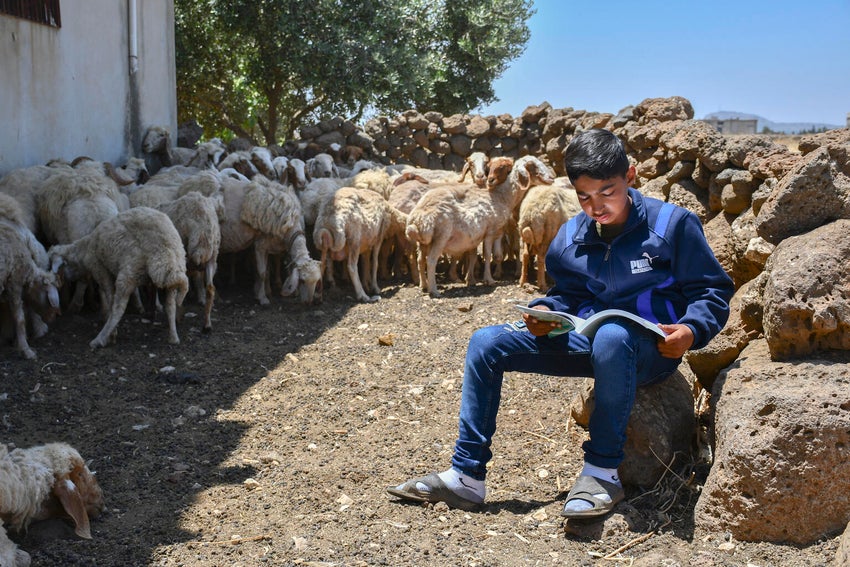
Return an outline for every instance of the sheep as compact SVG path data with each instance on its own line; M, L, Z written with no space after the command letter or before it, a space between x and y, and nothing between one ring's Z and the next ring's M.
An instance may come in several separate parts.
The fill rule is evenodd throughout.
M310 257L303 232L304 224L299 201L292 192L259 176L256 181L245 182L228 178L223 180L225 218L221 226L221 253L241 252L263 237L275 238L286 244L292 270L285 286L286 290L297 288L302 302L308 304L320 298L321 273L319 262ZM265 293L265 272L257 274L255 282L255 296L261 304L268 304L268 299ZM255 256L258 270L265 270L266 259L264 250L255 248Z
M288 164L288 182L297 190L303 190L312 179L307 169L306 164L301 158L290 158Z
M55 517L70 516L75 525L75 533L82 538L91 539L90 519L99 516L104 506L102 491L97 482L95 474L88 467L77 450L65 443L51 443L24 449L17 448L9 451L5 445L0 444L0 519L17 531L27 528L31 522ZM0 564L4 567L24 567L30 564L29 554L20 549L7 537L5 528L0 525Z
M27 340L26 315L24 308L25 300L32 296L36 302L40 301L39 296L44 295L50 307L58 311L59 307L58 282L56 276L38 265L33 255L33 242L22 233L22 225L17 226L10 222L2 221L0 225L0 248L3 252L0 264L0 300L8 302L14 324L17 349L25 359L36 359L36 352L30 348ZM30 232L24 226L23 231Z
M501 280L503 260L510 259L515 260L517 269L521 270L521 257L520 250L522 241L517 222L519 213L519 204L513 209L511 222L506 223L504 236L494 243L494 277ZM528 173L530 177L528 188L540 185L551 185L555 179L555 173L543 162L539 158L532 156L524 156L516 160L514 167L521 174Z
M519 282L521 286L528 282L528 273L532 255L536 256L537 276L537 288L542 291L546 290L545 254L562 224L580 212L581 208L573 188L554 184L534 186L530 189L520 205L517 226L523 242L521 273Z
M252 178L259 172L253 161L251 151L243 150L230 153L218 163L217 168L221 170L228 168L232 168L248 178Z
M63 244L70 243L92 232L100 223L117 215L122 208L126 208L117 186L114 181L102 173L103 167L101 163L90 161L73 170L60 172L45 181L39 193L38 210L41 229L48 244ZM72 313L83 308L87 284L85 279L80 279L77 283L69 309Z
M152 175L156 174L160 169L183 164L195 167L206 167L210 165L216 165L221 159L226 150L224 146L219 139L215 138L198 146L194 149L172 147L170 133L166 127L160 126L152 126L146 132L142 142L142 150L148 170Z
M340 176L339 171L331 155L327 153L320 153L306 161L307 170L312 178L319 178L328 177L339 178Z
M87 271L99 286L103 310L109 310L106 322L98 335L90 343L91 348L104 347L115 338L117 326L125 311L127 302L137 287L150 283L166 292L165 308L169 331L169 344L180 343L176 328L176 307L182 303L188 289L188 280L186 274L186 256L179 234L165 213L146 207L135 207L101 223L89 234L70 244L52 246L48 251L52 271L72 279Z
M483 188L486 184L488 172L488 167L489 157L482 152L475 152L466 158L465 163L459 178L457 182L463 182L467 173L470 173L474 184Z
M347 270L358 300L366 303L380 300L380 288L377 282L377 268L381 245L387 232L393 229L399 230L406 224L407 216L396 210L380 195L372 190L352 187L343 187L336 192L331 199L323 203L316 221L313 234L315 246L322 251L322 263L323 269L331 259L338 260L347 259ZM368 296L358 273L358 259L364 254L363 270L366 290L379 295Z
M288 182L288 173L289 159L284 156L277 156L272 159L272 166L274 173L274 178L278 180L282 184L286 185Z
M179 189L184 182L206 170L200 168L178 165L162 169L153 176L143 185L137 187L129 193L129 200L131 207L138 207L142 206L156 208L160 205L174 200L179 196Z
M486 191L473 185L453 184L436 187L424 195L410 213L406 229L406 236L419 244L419 258L420 288L435 297L440 295L436 285L436 264L442 254L457 255L476 250L478 244L483 243L484 265L483 282L491 285L495 283L490 270L494 241L502 236L505 226L525 192L540 175L535 162L527 161L524 167L514 167L513 158L499 157L491 160ZM467 266L467 285L475 284L474 267L476 255L471 254Z
M431 188L429 181L412 172L407 172L396 178L393 182L393 187L388 198L389 205L406 214L410 213L424 193ZM409 272L415 285L419 283L418 265L416 259L416 246L408 240L405 234L405 227L401 227L401 230L389 232L386 237L395 252L393 272L400 275L402 258L407 259ZM389 245L382 248L380 269L383 277L387 277L389 271L386 260L391 249Z
M251 149L250 154L251 161L258 172L270 179L274 179L276 175L271 153L269 149L261 146L256 146Z
M38 205L38 197L41 188L45 181L61 171L72 171L71 166L57 162L53 165L40 165L17 169L10 172L0 180L0 193L11 196L20 204L21 210L24 215L24 223L33 234L39 234Z
M187 271L200 274L195 281L199 304L204 305L204 318L202 333L211 333L211 313L215 293L214 278L217 268L217 259L221 243L220 218L224 217L223 199L219 194L215 197L206 197L199 192L191 191L172 202L160 205L158 209L167 214L179 234L186 252Z

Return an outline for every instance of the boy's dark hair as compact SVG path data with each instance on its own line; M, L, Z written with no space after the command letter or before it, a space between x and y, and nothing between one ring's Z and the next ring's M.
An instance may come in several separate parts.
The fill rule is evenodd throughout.
M600 129L592 129L583 132L574 137L566 149L564 156L564 167L572 184L583 175L594 179L601 180L616 177L626 177L630 164L624 146L618 137L608 130Z

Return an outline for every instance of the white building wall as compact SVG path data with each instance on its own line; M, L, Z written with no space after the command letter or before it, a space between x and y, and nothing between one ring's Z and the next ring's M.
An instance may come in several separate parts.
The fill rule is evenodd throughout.
M145 128L153 124L166 125L176 132L176 73L175 68L173 0L61 0L62 28L55 28L0 14L0 170L0 176L12 169L46 162L52 158L71 159L81 155L123 164L129 156L140 155L140 140ZM135 4L138 26L138 71L131 75L129 52L129 8Z

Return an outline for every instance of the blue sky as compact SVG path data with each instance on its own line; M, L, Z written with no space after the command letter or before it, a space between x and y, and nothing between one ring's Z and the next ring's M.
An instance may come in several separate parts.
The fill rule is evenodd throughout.
M500 101L478 110L485 114L519 114L528 106L547 101L555 108L570 107L592 111L615 113L646 98L679 95L691 101L697 119L720 110L757 114L773 122L816 122L843 126L850 107L850 0L758 0L677 2L656 0L534 0L535 14L529 21L531 37L522 56L514 61L493 86Z

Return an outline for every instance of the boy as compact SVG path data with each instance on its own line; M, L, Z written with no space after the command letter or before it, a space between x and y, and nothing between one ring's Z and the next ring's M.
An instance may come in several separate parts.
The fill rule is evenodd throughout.
M532 372L560 376L594 377L595 407L589 422L589 440L583 444L584 466L565 503L561 515L570 518L602 516L625 497L616 469L624 458L625 432L638 387L658 382L673 373L687 349L703 347L724 327L734 286L717 261L707 243L698 217L685 209L644 196L630 187L636 176L620 140L608 130L596 129L577 134L565 152L565 167L584 211L562 226L546 254L546 268L556 283L545 296L528 304L536 309L566 311L584 317L608 308L624 309L656 323L667 334L664 339L624 318L608 319L591 339L574 332L559 333L555 325L524 314L522 322L481 328L472 335L466 355L458 434L450 469L388 488L388 493L406 500L440 502L465 510L476 510L484 502L486 467L490 457L504 371Z

